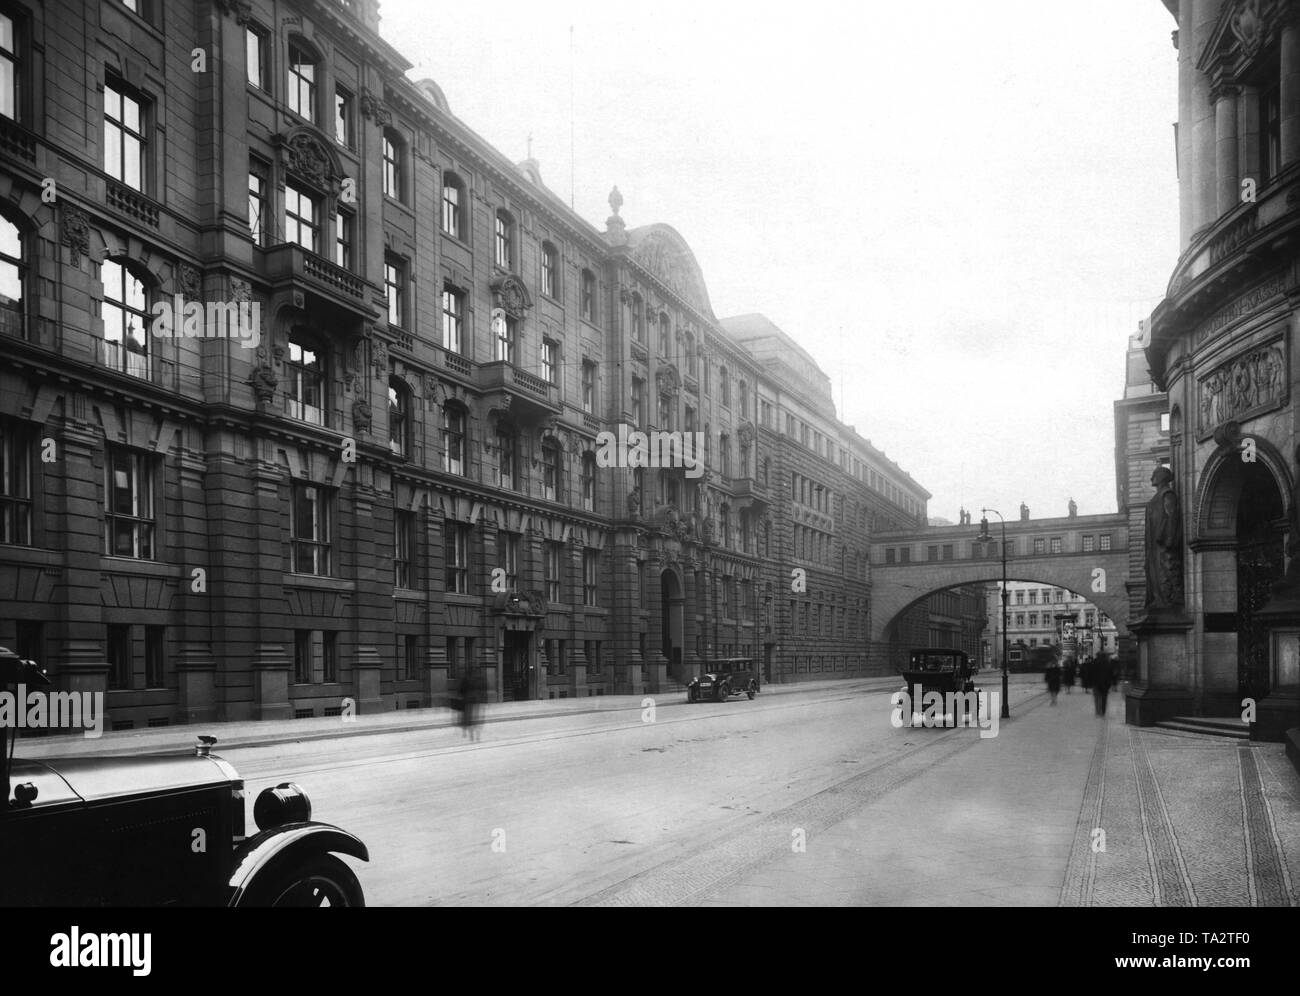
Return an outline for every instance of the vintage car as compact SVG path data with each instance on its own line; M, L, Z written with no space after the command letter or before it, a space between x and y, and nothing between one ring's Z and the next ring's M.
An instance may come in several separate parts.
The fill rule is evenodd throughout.
M751 658L729 658L704 662L703 673L689 682L687 688L687 702L695 702L708 699L723 701L730 695L745 693L751 701L760 689L760 683Z
M974 676L978 670L965 652L956 649L942 648L924 648L910 650L907 668L901 672L905 683L904 690L911 694L919 691L922 697L930 691L946 696L950 693L964 694L975 691ZM914 711L920 713L920 698L914 698ZM908 716L905 725L911 725L912 716Z
M276 907L365 906L363 893L355 873L337 854L368 860L368 849L358 838L334 826L312 821L310 801L299 787L287 782L261 792L252 810L258 833L246 835L244 782L231 764L210 752L215 738L202 736L192 753L175 756L65 758L39 761L12 758L11 730L2 730L5 805L0 812L0 905L117 906L207 905ZM38 667L0 647L0 690L23 682L29 688L45 681Z

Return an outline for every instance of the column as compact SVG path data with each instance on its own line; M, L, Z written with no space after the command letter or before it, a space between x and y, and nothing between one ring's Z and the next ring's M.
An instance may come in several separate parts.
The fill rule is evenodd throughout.
M1223 86L1217 92L1215 105L1217 196L1217 214L1221 216L1235 207L1240 201L1237 131L1237 91L1235 87Z
M1178 25L1175 44L1178 50L1178 119L1176 141L1180 202L1180 251L1188 246L1193 228L1191 152L1192 82L1195 73L1194 58L1193 0L1181 0L1177 21Z
M1217 219L1216 120L1215 109L1211 100L1210 83L1207 75L1193 68L1191 90L1191 144L1192 216L1193 232L1213 223ZM1192 51L1199 47L1200 40L1210 37L1215 28L1221 0L1198 0L1195 4L1194 42ZM1180 49L1188 41L1180 37Z
M1281 69L1281 119L1280 123L1282 164L1284 168L1300 160L1300 22L1295 14L1288 12L1282 33L1280 57Z

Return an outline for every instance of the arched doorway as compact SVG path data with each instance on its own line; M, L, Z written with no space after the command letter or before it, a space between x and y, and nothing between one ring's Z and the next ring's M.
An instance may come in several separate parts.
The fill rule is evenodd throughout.
M682 660L684 641L684 600L681 582L673 570L664 570L661 575L661 641L662 651L669 664L669 673L675 680L679 680L682 673Z

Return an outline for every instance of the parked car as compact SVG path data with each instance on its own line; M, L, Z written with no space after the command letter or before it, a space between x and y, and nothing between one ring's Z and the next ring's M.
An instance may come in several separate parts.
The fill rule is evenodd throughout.
M751 701L760 689L760 683L751 658L730 658L706 662L701 676L692 679L687 685L687 701L692 702L708 699L723 701L731 694L746 694Z
M194 751L176 756L64 758L41 761L14 759L8 737L0 737L4 753L3 807L0 811L0 905L118 906L205 905L287 907L364 906L364 894L355 873L338 855L368 860L368 849L356 836L331 825L312 821L310 800L299 786L284 782L259 794L252 810L258 833L246 835L244 781L230 764L210 751L216 739L202 735ZM30 689L46 680L37 666L0 647L0 691L22 682Z

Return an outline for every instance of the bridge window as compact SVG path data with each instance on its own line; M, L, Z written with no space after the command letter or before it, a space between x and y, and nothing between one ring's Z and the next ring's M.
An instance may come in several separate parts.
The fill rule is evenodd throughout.
M907 563L911 561L911 548L905 547L900 549L900 562Z
M885 553L885 564L891 564L895 563L895 552L894 548L886 548Z
M1095 537L1091 535L1084 535L1082 538L1082 546L1083 552L1093 552L1095 545Z
M1046 543L1044 538L1039 537L1034 539L1034 554L1038 555L1046 553Z
M1102 551L1109 551L1111 548L1111 538L1110 534L1103 534L1099 536L1099 549Z
M954 559L954 548L953 544L944 544L942 551L942 560L950 560Z
M1050 540L1050 552L1053 554L1058 554L1062 552L1062 542L1061 537L1052 537Z
M939 547L936 545L931 545L927 547L927 559L931 561L935 561L939 559Z

